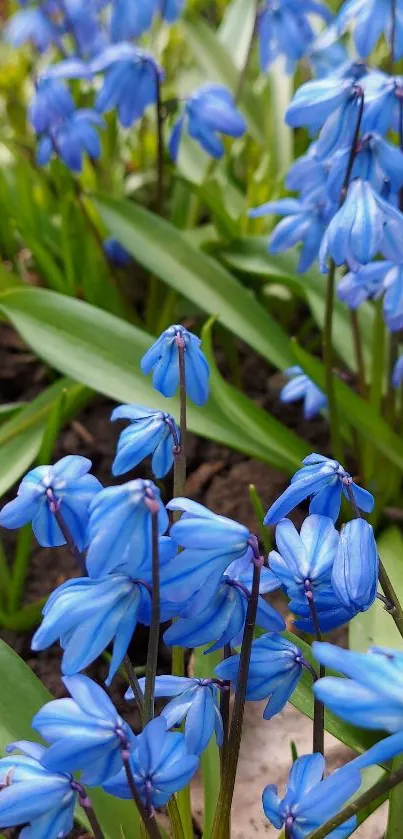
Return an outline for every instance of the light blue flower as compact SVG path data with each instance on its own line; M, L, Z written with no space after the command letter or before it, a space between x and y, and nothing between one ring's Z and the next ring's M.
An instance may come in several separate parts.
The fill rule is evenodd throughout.
M266 71L278 56L284 55L287 60L287 70L290 74L295 70L295 65L308 51L315 37L315 33L310 23L310 16L314 14L327 21L331 20L332 15L322 3L311 0L284 0L274 3L270 0L265 0L259 15L258 24L260 63L262 71Z
M220 689L219 680L179 677L169 676L157 676L155 686L155 697L175 697L163 709L161 714L166 721L168 729L181 723L186 719L184 732L186 748L190 754L201 754L207 746L213 734L215 733L217 744L221 747L223 739L223 724L217 701ZM130 687L124 696L129 701L134 698L133 692ZM139 679L140 688L144 691L145 679Z
M146 52L139 47L123 42L108 47L92 61L91 68L94 73L105 72L103 85L96 98L95 108L102 113L117 109L119 120L123 127L129 127L141 118L148 106L156 104L158 85L163 77L163 73L151 54Z
M173 417L168 413L137 405L122 405L112 411L111 420L128 419L132 422L121 434L118 443L117 453L112 466L112 474L120 475L131 470L136 466L146 457L152 454L152 468L154 475L158 478L164 477L172 467L174 456L174 449L179 447L180 439L180 431Z
M48 129L39 140L36 152L36 160L39 166L46 166L54 156L58 156L72 172L78 173L82 171L85 153L93 160L99 159L101 152L101 144L97 128L104 127L104 122L100 115L90 109L80 109L61 122L50 125Z
M403 155L402 150L383 139L381 135L370 133L364 135L358 142L355 156L351 171L351 180L358 179L368 181L373 189L380 194L383 194L385 183L389 182L393 192L397 192L403 184ZM333 157L331 162L327 184L330 198L335 202L340 200L351 153L351 147L347 146L338 150Z
M314 595L314 601L319 627L322 633L327 633L346 624L354 618L360 610L352 605L348 607L340 601L330 581L327 585L326 582L316 588ZM288 604L290 610L297 618L294 622L294 626L299 630L305 633L315 635L316 633L316 627L313 619L310 605L306 596L302 592L294 594Z
M327 406L327 397L304 372L300 366L293 366L284 371L284 375L288 377L290 381L283 388L280 393L280 400L284 403L291 403L303 399L304 406L303 410L305 419L310 420L314 418L317 414Z
M362 126L364 132L374 131L385 136L391 127L399 134L402 123L401 99L403 94L403 78L399 76L391 76L376 70L369 73L363 81L363 86L365 98L365 105Z
M393 370L392 379L393 388L398 389L403 381L403 354L396 362Z
M303 523L299 534L292 522L288 518L281 519L276 528L276 542L278 551L271 551L268 558L270 570L280 579L290 598L312 592L315 598L316 590L330 585L332 570L339 544L339 535L334 526L332 519L321 515L314 514L307 517Z
M320 189L325 197L330 162L317 159L316 150L316 144L312 142L306 154L296 159L288 171L285 181L285 185L289 191L300 192L300 197L308 200L311 194L316 194Z
M186 102L183 113L175 123L172 132L169 143L169 150L172 158L175 162L178 156L181 138L184 130L201 145L204 150L215 159L221 158L225 151L223 142L219 134L237 138L242 136L245 132L247 127L244 117L238 111L232 94L225 86L216 84L206 84L192 94Z
M348 61L348 55L344 46L342 43L331 43L327 45L322 45L319 38L312 45L306 55L306 58L310 65L314 77L320 79L332 74Z
M155 15L159 13L164 21L171 23L175 22L180 14L184 5L185 0L142 0L136 3L131 0L113 0L112 5L112 10L111 31L112 39L116 42L138 37L148 30L151 26Z
M64 18L64 23L66 34L71 34L73 38L75 46L80 56L92 57L101 51L107 44L107 39L105 34L102 29L98 15L98 11L97 4L90 0L86 0L85 4L80 0L63 0L61 5Z
M372 527L368 522L360 518L348 522L343 528L340 535L340 539L332 570L332 586L340 602L344 604L347 609L351 607L360 611L366 611L372 604L376 598L378 579L378 553Z
M362 266L355 272L348 272L342 279L338 285L337 290L339 298L350 308L355 310L366 300L379 297L383 290L383 285L385 276L389 270L393 267L393 263L385 261L379 261Z
M46 750L44 746L27 741L18 741L7 747L10 756L0 759L0 822L3 828L14 827L29 823L23 830L25 839L38 839L42 837L53 839L66 836L73 829L74 811L78 796L71 775L48 770L42 763ZM11 754L15 749L19 750L23 754Z
M337 814L348 800L361 786L361 777L358 767L353 766L353 761L339 769L323 780L325 769L325 759L320 753L298 757L291 769L284 798L279 798L276 785L268 785L263 792L263 808L266 816L276 829L286 828L286 836L290 839L304 839L324 823ZM357 821L354 816L330 833L327 839L346 839L356 829Z
M133 257L119 241L111 237L110 237L104 241L104 251L110 261L119 267L123 268L129 266L133 261Z
M161 715L148 723L142 732L137 738L135 747L131 750L130 763L135 783L144 804L151 814L153 807L158 808L164 806L174 793L187 786L199 766L199 757L187 752L184 735L180 733L172 733L167 731L167 722ZM124 770L104 785L104 789L109 793L119 798L128 799L132 798L127 782Z
M371 54L382 34L391 42L392 24L392 5L391 0L346 0L342 6L334 23L335 29L340 37L349 27L352 23L354 27L354 41L358 54L365 58ZM393 47L394 59L398 60L403 57L403 5L402 0L396 0L395 35Z
M335 522L339 514L342 493L349 499L348 487L351 492L358 508L366 512L371 512L374 505L374 498L369 492L355 484L352 478L338 462L318 454L314 453L303 460L303 467L297 471L291 480L291 484L271 506L266 515L264 521L265 525L276 524L304 499L311 498L309 512L327 516Z
M75 106L73 98L67 87L61 81L51 78L46 78L38 81L36 87L35 92L28 109L28 118L36 133L41 134L48 132L57 121L68 119L74 114Z
M51 19L41 8L32 8L23 9L16 12L10 19L5 27L4 34L6 39L14 46L18 47L30 41L39 52L44 52L54 43L58 44L60 41L60 32Z
M161 536L168 529L168 516L160 497L160 492L152 481L137 479L121 485L104 489L94 500L90 507L89 538L90 543L86 562L89 575L97 579L117 569L125 569L134 577L143 567L147 567L151 564L152 518L152 507L158 505L158 531Z
M180 344L184 347L186 394L196 405L201 406L207 401L209 392L209 367L201 346L201 340L182 325L178 324L171 326L162 333L142 358L141 365L142 372L147 375L153 371L153 387L167 397L172 397L178 389L180 380L179 371L179 355L178 348Z
M68 773L83 770L80 782L93 786L98 786L118 773L123 766L121 753L123 748L128 748L135 743L135 738L130 728L119 715L105 691L84 674L62 679L72 698L54 700L46 704L33 718L32 726L52 746L43 754L42 763L48 770Z
M88 544L89 539L88 534L89 508L93 499L102 490L102 486L95 476L88 474L92 464L90 460L81 456L69 455L51 466L40 466L30 471L20 484L16 498L4 506L0 513L0 525L12 529L17 529L31 521L34 533L40 545L44 547L53 547L65 544L65 540L60 530L51 507L52 503L56 504L69 530L78 549L82 551Z

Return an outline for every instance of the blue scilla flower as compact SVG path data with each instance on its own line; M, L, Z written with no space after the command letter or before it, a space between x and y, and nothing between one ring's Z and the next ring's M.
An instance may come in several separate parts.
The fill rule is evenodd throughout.
M362 126L364 132L375 132L384 135L392 128L399 134L402 124L402 115L401 100L403 96L403 78L399 76L391 76L378 71L371 71L363 81L363 86L365 98L365 105Z
M305 54L316 37L309 21L309 16L314 14L329 22L332 16L329 11L322 3L309 0L265 0L259 15L258 24L259 48L261 69L265 72L278 56L285 55L287 62L287 71L292 73L296 64Z
M133 261L133 257L119 241L111 237L110 237L104 241L103 245L104 251L110 261L117 266L124 268L129 266Z
M334 23L338 35L343 34L352 23L354 27L354 40L358 55L367 58L373 50L382 34L390 41L392 30L392 4L390 0L350 0L346 0L342 6ZM394 39L393 49L395 61L403 57L403 0L396 0Z
M315 453L302 460L303 467L297 471L291 480L291 484L273 504L269 509L264 520L265 525L276 524L296 506L307 498L311 498L309 512L329 517L335 522L339 514L342 492L348 499L350 491L358 508L368 513L372 511L374 504L373 496L369 492L355 484L348 472L336 461Z
M179 370L179 346L184 348L186 390L187 396L198 406L204 405L208 398L209 388L209 367L205 356L201 348L201 340L182 325L178 324L171 326L162 333L142 358L141 365L142 372L147 375L153 371L153 387L167 397L172 397L178 389L180 377Z
M121 433L118 443L117 453L112 466L113 475L120 475L132 469L146 457L152 454L152 468L154 475L158 478L164 477L172 467L175 447L178 448L180 440L180 431L173 417L168 413L136 405L122 405L112 411L111 420L128 419L132 423Z
M385 277L390 269L393 267L393 263L386 261L380 261L361 266L356 272L351 271L344 276L339 283L337 289L337 293L341 301L345 303L349 308L355 310L365 301L372 298L377 298L382 292Z
M319 190L326 190L330 165L327 161L319 160L316 154L316 144L312 142L306 154L298 158L291 166L286 176L285 185L288 190L294 192L299 192L301 198L308 198L312 193L316 193Z
M392 376L392 384L395 389L399 388L403 381L403 356L399 356L401 357L396 361L393 371Z
M218 697L221 686L217 679L204 679L169 676L157 676L155 686L155 697L174 697L164 708L161 713L166 721L168 729L181 723L186 719L184 732L186 748L190 754L201 754L207 746L214 732L217 743L221 747L223 740L223 724L218 705ZM124 696L129 701L134 698L133 692L130 687ZM139 685L144 692L145 679L139 679Z
M267 785L262 796L264 813L276 829L286 828L285 835L290 839L304 839L329 819L337 814L342 807L361 785L361 775L358 767L354 765L354 761L337 770L323 780L325 769L325 759L320 753L298 757L291 769L284 798L280 799L276 785ZM328 835L328 839L346 839L356 829L357 821L355 815Z
M347 624L361 611L352 605L348 607L340 601L331 584L324 581L319 584L314 592L314 601L319 627L322 633L326 633L338 628ZM297 592L290 600L288 605L291 613L295 615L294 626L304 633L316 635L316 625L313 619L311 607L307 598L302 592Z
M94 56L107 46L107 40L105 34L102 29L99 21L97 4L88 0L84 5L81 0L63 0L62 4L62 8L66 33L72 35L79 55L90 58Z
M63 82L56 79L46 78L38 81L35 92L28 109L28 117L31 124L37 134L43 134L49 131L54 124L58 121L70 118L74 114L75 106L73 98L69 90Z
M339 544L339 535L334 526L332 519L321 515L314 514L307 517L304 521L299 534L295 527L289 519L282 519L276 527L276 542L278 551L271 551L269 555L269 565L274 574L280 579L290 597L304 595L310 591L315 595L316 590L329 583Z
M153 807L158 808L164 806L174 793L187 786L199 766L199 758L195 755L187 752L184 734L167 732L167 722L161 715L148 723L142 732L136 739L136 743L130 754L130 763L135 783L144 804L151 814ZM107 782L104 786L105 790L116 797L128 799L132 797L127 782L126 775L123 769L114 779Z
M208 154L217 159L221 158L224 153L224 145L219 133L236 138L243 136L247 128L244 117L238 111L232 94L225 86L214 84L206 84L190 96L185 105L184 111L174 125L169 143L169 150L172 158L175 162L178 156L181 138L185 128L190 136L197 141Z
M330 676L319 680L314 687L315 695L339 716L351 723L365 728L384 730L394 733L403 731L403 653L385 648L373 647L366 654L339 648L328 643L314 642L313 647L314 656L324 665L334 669L349 677L345 679Z
M24 827L24 838L35 839L46 836L46 839L55 839L66 836L73 829L74 809L78 798L76 788L71 775L47 769L41 762L47 750L41 745L27 741L18 741L7 747L10 756L0 759L0 821L3 828L20 826L28 823L29 827ZM10 754L16 749L23 754Z
M302 673L304 659L301 650L291 642L274 632L260 637L253 642L247 684L247 700L254 701L268 699L263 715L264 719L270 719L284 708L295 689ZM216 666L215 673L222 679L231 681L234 687L238 676L240 655L233 655Z
M151 54L136 46L126 43L120 43L108 47L95 58L91 64L92 72L105 72L103 85L97 96L95 106L98 111L105 113L117 109L120 122L124 127L129 127L141 118L149 105L156 104L158 85L162 79L163 75L162 71Z
M83 550L88 544L87 532L89 517L89 507L95 496L102 490L102 486L95 476L88 474L92 464L90 460L80 456L70 455L49 466L39 466L29 472L21 482L15 499L4 506L0 513L0 524L10 529L17 529L31 521L34 533L40 545L44 547L56 547L66 543L55 518L54 508L59 509L79 551Z
M307 420L312 419L323 409L327 406L327 397L304 372L300 366L293 366L284 371L289 381L282 389L280 395L281 402L288 404L302 399L304 416Z
M306 196L301 200L290 198L269 202L249 211L249 217L256 218L269 214L282 215L286 216L275 228L269 240L269 252L275 254L284 252L299 242L303 243L297 270L301 273L307 270L319 254L321 243L327 227L336 209L324 194L322 188Z
M358 611L365 611L371 606L376 597L378 580L378 553L372 527L368 522L360 518L348 522L341 531L338 547L332 570L332 586L341 603L348 609L352 607Z
M339 43L331 43L323 46L318 38L308 50L305 57L310 66L314 77L320 79L329 75L346 63L348 59L348 55L343 44Z
M88 153L89 159L96 160L101 156L101 146L99 134L97 129L104 126L104 122L100 115L91 109L80 109L64 120L49 127L47 131L39 141L36 152L36 159L39 166L44 166L55 156L59 157L70 170L75 173L80 173L83 167L84 155Z
M352 270L356 270L360 265L369 263L379 252L387 259L396 263L403 262L403 214L374 191L370 183L361 179L356 179L350 184L344 203L330 222L323 239L319 255L321 270L326 273L329 255L338 266L347 263Z
M14 46L18 47L25 43L30 42L40 52L44 52L54 43L58 44L60 40L60 34L58 29L50 18L42 8L26 8L18 11L11 17L6 26L4 32L5 38Z
M351 180L360 179L369 182L374 190L382 194L386 180L390 182L392 190L396 192L400 189L403 183L403 154L401 149L392 145L377 134L371 133L363 136L357 143L355 156L351 172ZM346 147L337 151L333 157L330 166L327 187L331 199L338 202L342 194L342 190L351 155L351 147Z
M44 705L40 711L33 717L32 726L48 742L52 744L46 751L42 759L43 765L49 770L69 773L82 769L81 782L92 786L97 786L118 773L122 767L122 749L135 742L135 738L130 728L119 715L105 691L88 677L82 674L62 679L72 698L54 700Z
M180 14L184 5L185 0L142 0L138 3L133 3L133 0L113 0L112 7L111 33L113 41L117 42L131 38L136 38L148 30L151 26L154 16L159 13L163 19L169 23L176 21Z
M159 489L149 480L135 479L120 486L105 488L90 506L89 539L90 543L86 562L89 575L99 578L116 569L127 568L132 575L151 562L151 545L152 511L156 505L158 509L158 530L161 536L168 528L168 515L161 501Z

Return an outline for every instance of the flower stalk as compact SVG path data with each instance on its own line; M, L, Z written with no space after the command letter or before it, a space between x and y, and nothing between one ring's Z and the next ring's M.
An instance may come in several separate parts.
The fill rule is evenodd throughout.
M313 753L320 753L324 756L324 706L322 702L315 697L314 702L313 731ZM306 595L310 609L313 623L315 630L315 636L317 641L321 641L322 637L317 610L312 589L309 580L306 583ZM325 677L325 668L320 664L319 674L319 678Z
M122 750L122 758L129 788L138 810L149 838L150 839L162 839L158 824L153 813L149 813L143 803L137 788L130 765L129 755L128 751Z

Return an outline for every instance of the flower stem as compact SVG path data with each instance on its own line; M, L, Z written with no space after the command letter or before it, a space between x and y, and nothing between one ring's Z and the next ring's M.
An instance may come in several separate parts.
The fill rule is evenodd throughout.
M93 833L95 839L104 839L104 835L102 831L95 813L92 806L91 802L89 798L79 800L81 805L85 811Z
M389 73L392 74L393 72L395 60L396 33L396 18L397 4L397 0L391 0L391 36L389 66Z
M183 496L185 492L186 477L187 451L186 441L187 435L187 408L186 385L185 348L184 342L181 336L177 333L176 342L178 353L179 377L180 407L180 440L179 444L174 451L174 479L173 494L174 498ZM184 651L182 647L174 646L172 652L172 676L184 677L185 673ZM176 512L173 517L174 521L180 517L180 513Z
M151 511L152 547L152 592L151 619L146 668L144 700L144 723L149 722L154 716L154 698L159 642L160 616L160 584L159 561L158 504L153 500Z
M246 56L244 65L240 73L234 96L235 102L239 102L243 92L244 85L246 81L251 60L253 52L254 43L257 32L257 28L259 11L259 0L254 0L255 8L253 28Z
M226 690L221 690L220 695L220 711L223 723L223 742L220 753L221 761L221 773L223 774L228 744L229 727L230 717L230 689ZM225 645L223 649L223 660L225 660L231 656L231 645Z
M134 696L138 709L140 716L142 727L144 726L144 696L139 684L137 676L132 664L128 655L126 654L124 661L124 665L126 672L127 678L131 687L133 691Z
M323 344L322 349L325 372L326 393L328 402L330 429L332 452L335 459L342 463L344 459L344 455L340 431L338 416L338 409L335 392L334 384L333 361L333 316L335 289L335 278L336 266L334 260L330 260L326 291L325 308L325 320L323 334Z
M324 756L324 705L315 696L314 703L313 732L313 753L320 753ZM312 588L309 588L306 592L306 596L308 601L315 630L316 641L321 641L322 639L318 615L314 599ZM325 668L320 664L319 674L319 678L325 677Z
M348 805L340 812L335 816L309 835L308 839L325 839L342 824L350 818L358 814L362 809L394 788L399 784L403 782L403 766L396 771L392 771L388 777L382 779Z
M46 495L48 500L50 511L53 514L70 552L76 561L84 577L87 573L84 556L78 549L75 544L74 540L66 523L60 511L58 503L52 489L48 488L46 491Z
M147 832L149 839L162 839L158 824L154 815L150 815L147 810L142 801L134 779L130 764L129 756L123 753L122 757L129 788L132 796L135 802Z
M156 207L158 214L162 216L164 213L164 149L163 126L164 121L162 101L161 90L161 80L158 68L156 68L156 106L157 128L157 178L156 201Z
M247 687L247 682L258 602L261 566L259 561L255 561L254 567L252 589L249 600L246 617L241 650L239 667L232 719L228 741L227 755L214 822L212 830L211 839L221 839L227 835L236 776L242 732L244 709Z

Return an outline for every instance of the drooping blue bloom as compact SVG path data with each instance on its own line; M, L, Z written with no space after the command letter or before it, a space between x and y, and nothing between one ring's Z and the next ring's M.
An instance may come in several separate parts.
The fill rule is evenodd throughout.
M91 68L94 73L106 72L103 85L97 96L95 106L99 112L105 113L117 108L119 119L123 127L129 127L142 117L147 107L155 103L157 99L158 84L163 79L163 72L151 54L146 52L139 47L126 43L121 43L108 47L92 61Z
M186 748L190 754L201 754L207 746L214 733L216 737L217 744L221 747L223 739L223 724L217 701L220 688L218 681L213 679L206 679L179 677L169 676L157 676L155 686L155 697L174 697L163 709L161 714L166 721L168 729L181 723L186 719L184 732ZM133 692L130 687L124 696L129 701L134 698ZM140 688L144 691L145 679L139 679Z
M132 469L146 457L152 454L152 469L156 478L163 478L172 468L175 447L179 447L180 437L180 431L173 417L168 413L137 405L122 405L112 411L111 420L128 419L132 422L121 434L118 443L117 454L112 466L112 474L120 475Z
M393 191L397 193L403 184L403 154L401 149L392 145L377 134L371 133L363 136L359 141L356 148L356 153L351 171L351 180L361 179L370 183L373 190L382 194L385 182L389 182ZM327 184L330 198L335 202L340 200L351 154L351 147L347 146L335 152L331 162Z
M301 595L305 596L307 591L311 591L315 597L317 590L330 585L330 579L339 544L339 535L334 526L332 518L314 514L307 517L303 523L299 534L292 522L286 518L281 520L276 527L276 542L278 551L271 551L269 555L269 566L275 575L280 579L290 598Z
M102 688L84 674L62 679L72 698L54 700L46 704L42 708L33 718L32 726L48 742L52 744L42 757L42 763L48 770L68 773L83 770L80 782L93 786L98 786L118 773L122 767L122 748L127 748L136 741L131 729L118 713L108 696Z
M366 58L371 54L382 34L391 42L392 32L392 0L346 0L342 6L335 21L334 26L338 36L342 35L352 23L354 27L354 40L358 55ZM396 0L395 37L393 47L394 59L398 60L403 57L403 5L402 0Z
M37 134L43 134L50 131L52 127L58 122L68 119L74 114L75 106L73 98L67 87L61 81L49 78L42 79L37 83L35 93L29 106L28 113L29 121Z
M184 130L201 145L204 150L215 159L221 158L224 153L224 145L219 134L237 138L242 136L245 132L247 127L244 117L238 111L232 94L225 86L216 84L206 84L193 93L187 101L183 113L175 123L169 143L169 150L172 158L175 162L178 156L181 138Z
M39 141L36 152L37 165L44 166L55 156L59 157L70 170L76 173L80 173L83 167L84 155L88 153L89 159L96 160L101 156L101 144L97 128L104 127L104 122L98 113L90 109L81 109L76 111L62 122L49 126L48 130Z
M74 809L78 798L72 776L67 774L49 770L41 763L47 750L41 745L27 741L16 741L6 749L10 753L17 749L23 754L12 754L0 760L0 822L3 828L14 827L29 823L23 830L25 839L36 839L44 836L48 839L55 839L66 836L73 829Z
M310 420L314 418L319 412L327 406L327 397L304 372L300 366L293 366L284 371L284 373L290 381L282 388L280 395L280 400L284 403L290 403L303 399L303 409L305 419Z
M331 43L327 45L322 45L319 38L312 45L306 55L306 59L309 63L314 77L318 79L326 77L337 70L348 61L348 55L343 44L339 43Z
M306 154L296 159L288 171L285 181L286 188L291 191L299 191L300 197L308 199L312 193L316 193L321 189L324 196L325 193L330 165L329 162L318 159L316 153L316 144L312 142Z
M180 733L172 733L167 731L167 722L163 717L159 716L146 725L142 732L136 739L136 743L130 754L130 763L135 783L144 804L151 813L153 807L159 808L165 805L173 794L187 785L198 768L199 758L195 755L187 752L184 735ZM128 799L132 798L124 770L104 785L104 789L109 793L119 798Z
M368 264L379 252L388 260L397 263L403 262L403 214L374 191L369 182L358 178L350 183L344 203L330 222L323 239L319 255L321 270L327 273L327 262L330 255L338 266L347 263L352 270L356 270L363 264Z
M290 839L304 839L339 812L347 801L360 788L361 778L359 768L354 765L354 761L337 770L323 780L325 769L325 759L320 753L298 757L291 769L284 799L279 798L276 785L268 785L263 792L263 809L270 822L279 830L286 825L286 836ZM327 835L329 839L346 839L356 829L357 821L354 816Z
M152 481L137 479L118 486L106 488L96 497L90 507L89 538L90 543L86 561L88 572L93 578L99 578L112 571L124 568L133 576L143 568L151 564L151 548L152 510L156 504L158 511L158 531L161 536L168 528L168 516L160 497L160 492Z
M403 354L397 361L394 367L392 378L392 383L394 388L397 389L399 388L403 381Z
M186 390L187 396L198 406L204 405L208 398L209 388L209 367L201 346L201 340L182 325L178 324L171 326L162 333L142 358L141 365L142 372L147 375L153 371L153 387L167 397L172 397L176 392L179 386L180 377L179 370L179 346L184 345Z
M133 261L133 257L119 241L111 237L104 241L104 251L110 261L119 267L123 268L129 266Z
M92 464L89 459L77 455L70 455L63 458L53 465L36 467L27 474L20 484L16 498L4 506L0 513L0 525L12 529L17 529L31 521L34 533L39 544L45 547L55 547L65 544L65 540L60 530L51 507L52 503L56 504L79 550L83 550L88 544L88 534L89 508L92 501L103 487L95 476L88 474Z
M36 49L40 52L45 52L53 43L58 44L60 40L60 32L48 15L40 8L27 8L18 11L11 17L6 26L4 32L5 38L14 46L18 47L25 43L31 42Z
M390 128L399 133L402 128L403 113L401 106L401 101L403 94L403 78L399 76L390 76L377 70L369 73L363 81L365 100L362 128L364 132L376 132L383 135L387 134Z
M249 216L254 219L269 214L282 215L286 216L275 228L269 241L269 253L281 253L301 242L302 247L297 271L301 273L307 270L319 254L321 243L327 227L337 208L325 197L323 189L311 193L301 200L292 198L283 199L266 203L249 211Z
M75 46L80 56L90 57L94 56L107 46L107 42L106 36L101 27L98 15L97 4L88 0L85 4L80 0L63 0L62 8L66 33L72 35Z
M355 310L365 301L372 298L377 298L382 293L384 280L386 274L393 266L392 262L380 261L361 266L357 272L348 272L342 279L338 285L337 292L340 299L350 308Z
M260 637L253 642L248 677L246 699L252 701L268 699L263 715L263 719L270 719L282 710L294 691L302 673L303 665L303 656L301 650L289 641L276 633L271 633ZM221 679L231 681L235 689L238 674L240 655L233 655L216 666L215 672Z
M258 27L260 62L263 73L279 56L284 55L287 61L286 66L289 73L293 72L296 64L308 51L315 38L315 33L309 21L309 16L315 14L326 21L330 20L332 16L328 9L321 3L314 0L284 0L280 3L269 0L265 0L258 19Z
M338 547L332 570L332 586L341 603L348 609L352 606L356 610L365 611L371 606L376 597L378 580L378 553L372 527L366 520L357 518L347 523L342 529Z
M315 642L312 649L315 656L322 664L338 671L350 678L344 679L333 677L326 677L318 681L314 687L315 695L335 713L343 719L353 724L366 728L384 730L394 733L403 731L403 652L373 646L366 654L339 648L328 643Z
M185 0L143 0L134 4L133 0L113 0L113 7L111 25L111 31L112 39L116 42L138 37L148 30L151 26L155 15L160 14L163 20L172 23L178 18L184 5Z
M313 453L303 460L303 467L297 471L291 480L291 484L273 504L269 509L264 520L265 525L276 524L304 499L311 498L309 512L330 517L335 522L339 514L342 493L349 499L349 489L353 496L357 507L365 512L371 512L374 505L373 496L367 491L356 484L351 477L337 461L330 459L319 454Z
M322 633L327 633L348 623L357 615L360 610L352 605L348 607L343 603L339 599L331 584L324 583L318 586L314 594L314 601L319 627ZM316 633L316 628L309 602L306 596L301 592L294 594L288 604L290 610L297 618L294 622L294 626L299 630L305 633L315 635Z

